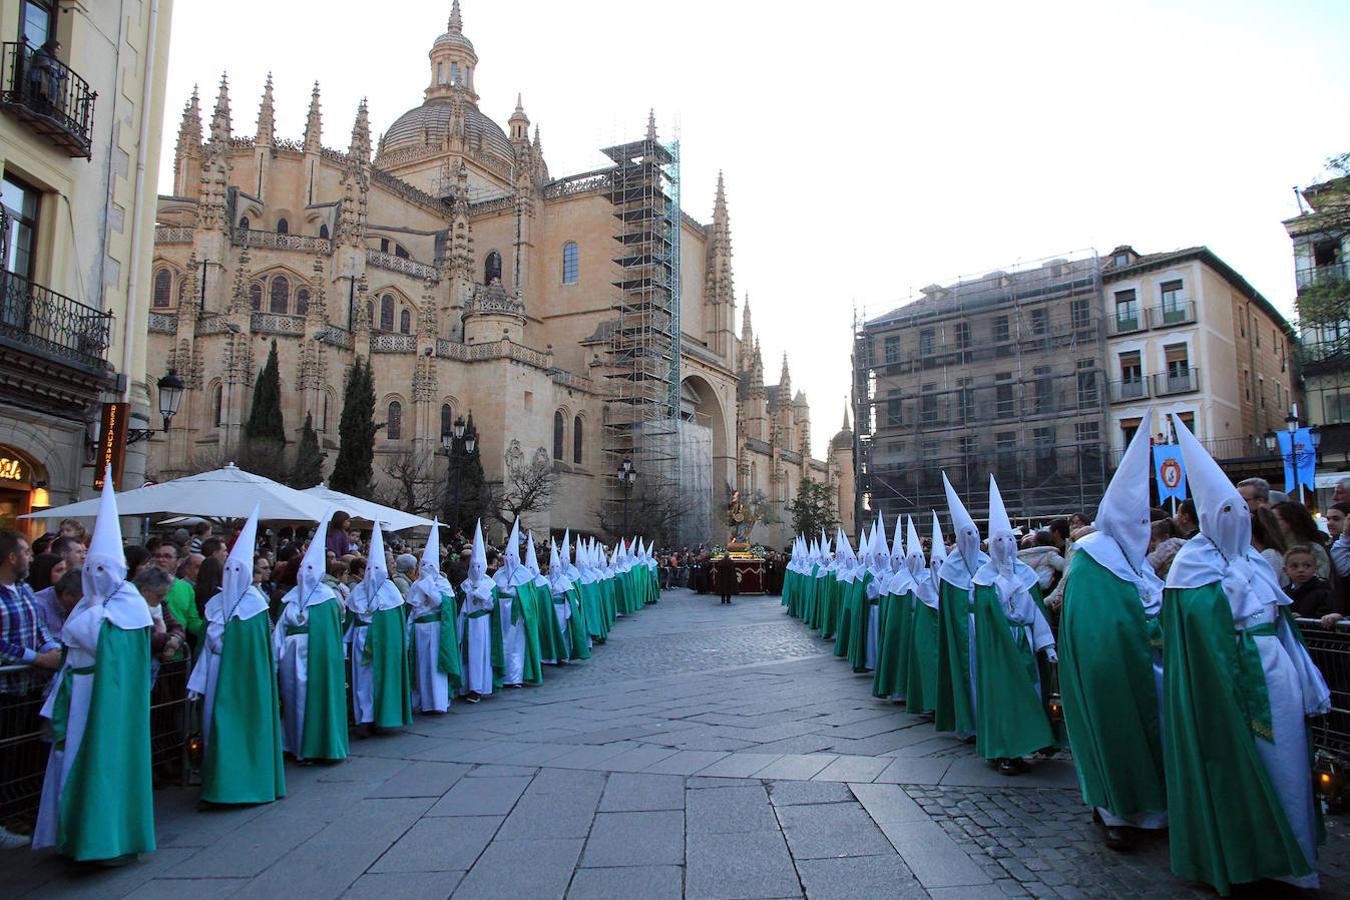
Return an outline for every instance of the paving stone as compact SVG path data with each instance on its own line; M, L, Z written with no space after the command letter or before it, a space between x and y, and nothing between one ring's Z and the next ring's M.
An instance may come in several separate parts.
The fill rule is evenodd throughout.
M535 793L527 790L514 807L497 836L497 840L515 840L561 838L573 838L584 839L588 833L601 796L601 785L575 785L569 789Z
M695 776L685 779L686 790L721 789L743 787L757 787L762 786L763 782L755 778L739 778Z
M641 898L645 900L679 900L682 896L682 870L676 866L647 866L643 865L617 868L581 868L576 871L566 895L569 900L615 900L619 898Z
M754 773L756 777L766 779L809 780L837 758L833 755L825 754L808 754L806 755L787 755Z
M873 822L861 806L855 803L781 807L776 810L794 860L890 854L892 848L884 835Z
M812 780L846 782L870 782L890 765L891 761L884 758L861 756L840 756L814 776Z
M507 815L531 780L528 776L465 778L455 784L428 812L427 816L466 816Z
M961 847L936 823L930 820L924 821L885 823L880 827L925 889L988 884L991 880Z
M418 761L409 763L383 783L365 795L372 798L440 797L470 770L470 766L459 764L430 761Z
M706 777L724 777L743 778L753 775L781 758L781 754L771 754L747 752L735 752L699 771L698 775Z
M683 810L685 806L684 780L677 776L640 773L615 773L610 776L599 805L600 812L663 810Z
M770 783L769 788L770 800L775 807L784 806L844 802L852 801L854 797L847 784L826 782L808 782L778 781Z
M641 771L677 753L673 748L652 746L642 746L610 758L604 761L603 769L614 772L636 772Z
M476 778L499 777L521 777L528 778L533 776L538 772L537 768L527 766L495 764L480 764L471 768L466 777Z
M460 872L423 872L419 873L386 873L366 874L357 879L343 896L344 900L409 900L446 900L466 873Z
M229 833L208 847L194 852L192 873L200 877L254 876L261 872L326 826L329 820L294 812L289 815L269 815L274 811L269 810L269 814L254 820L246 827Z
M727 752L719 751L689 750L680 750L656 763L645 768L644 772L678 775L691 775L704 769L729 755Z
M920 806L898 785L888 784L854 784L849 786L853 794L876 823L880 824L928 820L928 816Z
M1029 772L1013 777L1003 775L977 756L954 760L940 782L944 786L1046 788L1074 788L1078 786L1077 775L1072 765L1064 760L1038 760L1032 763Z
M255 878L239 893L240 897L273 898L285 896L288 900L323 900L340 895L363 874L390 844L382 840L366 844L325 842L316 838L287 853L285 857Z
M661 864L682 865L685 861L684 814L678 811L602 812L596 815L581 864L585 867L611 867Z
M796 866L808 900L856 900L860 898L925 898L929 897L897 854L892 853L887 855L846 857L842 858L797 860Z
M575 745L567 743L543 743L529 746L502 759L503 764L534 766L544 765L557 758L576 749Z
M195 900L207 900L232 896L249 884L249 879L245 878L190 878L151 878L124 896L136 900L179 900L188 894Z
M690 834L699 833L719 834L758 831L777 830L778 825L765 788L761 785L715 790L700 790L688 791L685 798L687 827Z
M686 868L685 896L691 900L757 900L761 898L790 898L802 896L799 881L782 834L775 830L734 834L690 834L688 841L688 864Z
M556 840L493 840L455 890L455 898L487 898L491 900L504 897L539 898L563 898L584 843L581 839L560 839Z
M369 869L373 872L441 872L466 871L471 867L503 822L505 817L482 816L478 817L457 817L425 818L419 821L380 858Z
M918 758L906 757L896 759L872 781L879 783L917 784L932 785L939 784L954 760L947 758Z

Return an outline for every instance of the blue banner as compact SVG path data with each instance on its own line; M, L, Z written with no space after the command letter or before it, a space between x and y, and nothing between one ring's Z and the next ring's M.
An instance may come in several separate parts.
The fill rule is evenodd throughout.
M1186 475L1179 444L1162 444L1153 446L1154 464L1160 504L1170 498L1180 501L1187 499Z
M1315 490L1316 453L1313 445L1309 428L1304 427L1292 432L1285 431L1277 432L1277 439L1285 470L1285 492L1295 499L1300 499L1299 489L1305 487L1311 491Z

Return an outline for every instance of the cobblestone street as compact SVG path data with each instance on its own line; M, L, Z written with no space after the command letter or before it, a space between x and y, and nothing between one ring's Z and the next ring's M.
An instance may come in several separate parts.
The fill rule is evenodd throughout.
M6 896L175 897L434 897L607 898L1138 897L1214 896L1170 876L1165 837L1124 855L1104 849L1079 798L1070 761L1043 760L1027 775L1009 780L975 757L973 747L934 733L930 724L870 695L870 677L856 676L800 623L785 616L777 598L742 597L731 608L685 591L669 591L658 605L621 620L589 661L546 670L544 686L501 693L477 706L456 703L444 717L419 717L407 731L352 742L352 758L336 767L288 767L288 798L271 806L198 812L196 790L163 790L156 793L159 851L121 869L86 870L22 851L2 853ZM1350 894L1345 820L1332 817L1322 865L1326 896Z

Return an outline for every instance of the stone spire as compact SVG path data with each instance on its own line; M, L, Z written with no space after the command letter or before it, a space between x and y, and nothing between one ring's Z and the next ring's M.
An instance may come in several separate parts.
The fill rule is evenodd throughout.
M184 108L179 130L177 147L179 155L184 155L200 149L203 135L198 87L195 83L192 93Z
M354 123L348 152L350 157L363 168L370 163L371 147L371 141L367 103L364 96L360 102Z
M309 153L319 153L321 149L321 115L319 82L314 81L306 123L304 139L304 152Z
M275 137L275 120L273 100L273 85L272 76L269 71L266 79L258 114L255 142L256 147L269 147L273 145Z
M657 139L656 123L653 109L649 109L649 117L647 127L646 139L649 141L656 141Z
M339 221L339 239L344 246L363 249L367 222L370 169L370 137L367 105L364 97L359 105L353 128L343 180L343 198Z
M848 405L846 401L844 406L843 421L841 431L847 432L851 431Z
M744 310L742 320L742 331L740 340L747 350L753 339L753 335L751 309L747 292L744 302Z
M763 370L763 364L760 345L758 339L755 339L750 368L750 390L752 395L762 393L764 389Z
M460 4L459 0L453 0L451 11L448 21L447 30L453 33L462 33L463 25Z
M227 76L223 73L221 79L216 104L212 116L210 128L210 140L214 143L228 143L231 135L231 124Z
M734 305L734 289L732 269L732 254L729 219L727 208L723 175L719 172L713 214L707 246L705 295L708 303Z
M782 358L782 364L779 383L779 395L785 406L791 396L791 379L789 371L788 358L785 351Z

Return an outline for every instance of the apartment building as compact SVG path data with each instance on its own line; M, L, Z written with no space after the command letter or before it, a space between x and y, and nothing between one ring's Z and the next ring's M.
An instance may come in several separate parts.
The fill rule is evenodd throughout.
M0 527L16 527L16 517L37 508L71 501L92 492L97 424L104 402L127 402L133 428L150 428L145 349L165 73L172 0L112 0L97 3L48 0L3 0L0 7L0 171L3 181L0 244L4 264L0 279ZM141 484L144 442L126 448L124 483Z

